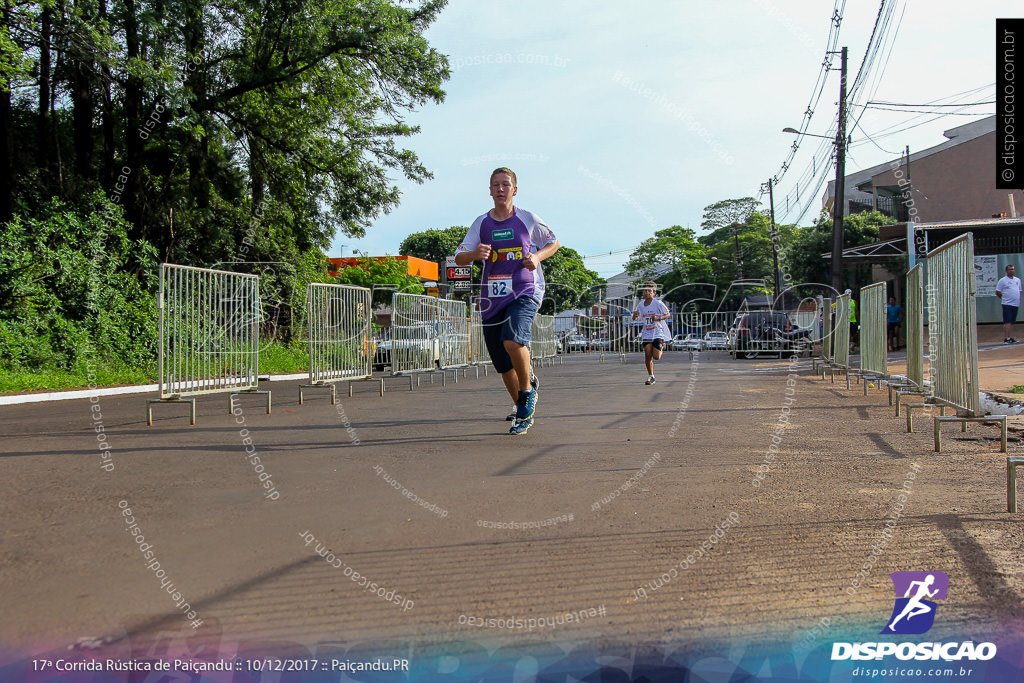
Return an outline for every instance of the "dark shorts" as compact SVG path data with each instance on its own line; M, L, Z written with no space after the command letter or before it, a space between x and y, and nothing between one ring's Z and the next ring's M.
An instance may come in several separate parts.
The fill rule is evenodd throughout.
M506 306L502 314L483 322L482 328L485 343L494 368L501 375L513 369L511 358L502 343L506 340L512 340L523 345L529 344L531 337L531 328L539 306L535 299L524 296L516 299Z
M887 324L888 334L893 335L899 329L900 323L898 322L888 322Z
M1019 307L1003 304L1002 306L1003 324L1011 324L1015 323Z
M666 343L665 340L659 338L652 340L643 340L643 346L652 345L654 349L663 351L666 347Z

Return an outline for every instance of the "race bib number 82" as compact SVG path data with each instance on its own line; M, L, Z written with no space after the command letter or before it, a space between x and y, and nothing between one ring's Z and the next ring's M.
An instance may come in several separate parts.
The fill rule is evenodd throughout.
M492 276L487 283L487 293L488 297L502 297L512 293L511 280L511 276L504 277L496 276Z

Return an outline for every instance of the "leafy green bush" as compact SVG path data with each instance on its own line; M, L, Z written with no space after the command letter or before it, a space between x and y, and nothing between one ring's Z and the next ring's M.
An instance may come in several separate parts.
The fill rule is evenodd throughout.
M152 291L155 287L157 264L154 248L146 242L130 240L122 209L97 192L83 199L75 208L55 198L32 217L18 216L0 230L0 365L7 370L72 370L86 359L98 359L111 368L143 368L152 364L156 353L156 306Z

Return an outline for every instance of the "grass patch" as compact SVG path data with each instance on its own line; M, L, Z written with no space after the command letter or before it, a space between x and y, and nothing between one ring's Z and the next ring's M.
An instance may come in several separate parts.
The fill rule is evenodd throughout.
M1020 394L1024 393L1024 385L1017 384L1010 388L1010 392L1012 393L1016 393Z
M0 368L0 393L19 393L41 391L57 391L95 387L151 384L155 382L155 369L123 368L113 368L99 364L94 366L91 378L84 363L71 370L48 367L35 369L19 368Z
M44 366L33 368L0 366L0 393L22 393L42 391L57 391L98 387L152 384L158 382L155 362L151 367L141 368L121 367L99 361L93 366L91 377L85 364L81 362L73 369L50 366ZM260 350L258 370L260 374L289 374L307 372L309 367L307 345L296 341L288 345L278 342L264 342Z
M291 374L309 371L309 362L308 345L302 342L294 341L290 344L285 344L278 342L265 342L261 345L259 359L259 374Z

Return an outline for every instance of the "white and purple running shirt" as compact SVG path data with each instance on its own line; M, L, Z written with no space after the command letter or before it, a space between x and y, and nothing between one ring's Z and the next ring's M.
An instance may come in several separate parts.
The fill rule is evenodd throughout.
M482 320L489 320L501 314L507 305L517 298L528 296L541 303L546 289L541 265L531 272L522 263L524 254L534 253L557 240L554 234L538 216L530 211L514 208L514 214L504 221L495 221L488 213L476 218L455 253L474 251L480 244L489 244L492 250L490 258L484 262L480 308Z

